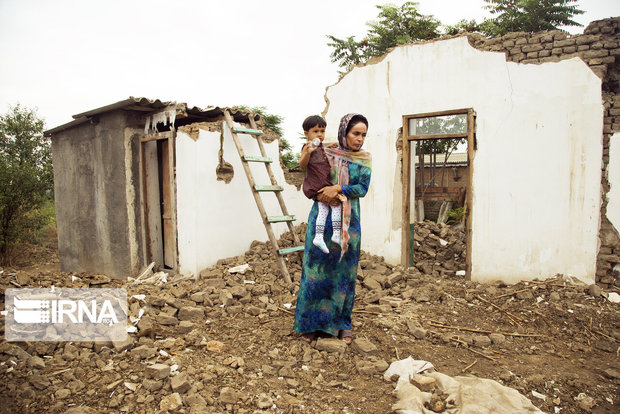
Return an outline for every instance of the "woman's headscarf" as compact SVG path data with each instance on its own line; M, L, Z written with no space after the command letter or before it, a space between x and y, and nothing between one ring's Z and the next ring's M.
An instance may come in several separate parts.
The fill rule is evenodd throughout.
M363 151L352 151L347 145L346 140L347 130L353 117L360 114L351 113L342 117L339 127L338 134L339 148L324 148L331 167L331 179L333 184L345 185L349 185L349 162L355 163L370 168L372 166L370 153ZM341 249L341 259L347 250L350 237L348 230L350 224L351 208L351 203L349 199L345 197L342 210L342 227L340 243Z

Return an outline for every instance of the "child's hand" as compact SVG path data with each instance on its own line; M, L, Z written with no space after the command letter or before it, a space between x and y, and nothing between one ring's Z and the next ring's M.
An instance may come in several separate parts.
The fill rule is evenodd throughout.
M308 143L304 145L304 146L302 149L302 155L305 153L310 154L315 151L318 147L314 147Z

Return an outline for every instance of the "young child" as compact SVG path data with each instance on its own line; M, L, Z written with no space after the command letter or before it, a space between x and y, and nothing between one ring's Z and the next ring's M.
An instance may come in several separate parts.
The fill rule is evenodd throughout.
M306 173L303 184L303 191L306 196L311 199L315 199L317 193L321 188L332 185L330 178L330 165L322 145L325 135L326 121L318 115L306 117L303 123L304 135L309 139L302 149L300 160L300 168L306 169ZM313 244L321 249L325 254L330 252L324 240L324 232L327 216L331 207L331 215L333 232L331 240L335 243L340 243L341 231L342 209L342 205L331 206L319 201L318 204L318 213L316 221L315 235ZM315 139L319 140L318 146L312 145Z

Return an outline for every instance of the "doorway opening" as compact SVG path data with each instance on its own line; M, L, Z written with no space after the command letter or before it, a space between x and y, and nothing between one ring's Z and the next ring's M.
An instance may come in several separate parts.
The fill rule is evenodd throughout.
M471 227L471 182L475 144L475 113L471 108L403 116L403 214L401 263L408 267L414 266L424 273L433 274L457 274L464 269L466 277L470 277Z
M164 270L177 271L177 232L176 209L175 162L174 144L176 132L172 130L159 133L144 135L141 140L142 184L143 201L144 245L145 263L155 262Z

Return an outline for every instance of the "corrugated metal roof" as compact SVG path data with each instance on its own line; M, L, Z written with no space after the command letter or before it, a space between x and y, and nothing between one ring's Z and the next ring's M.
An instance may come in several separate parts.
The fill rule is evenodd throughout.
M447 164L458 164L467 165L467 153L451 153L448 158ZM436 159L438 164L443 163L445 158L445 154L437 154ZM431 154L424 154L424 162L426 166L431 163ZM419 156L415 156L416 164L417 166L419 163Z
M179 103L172 101L162 101L158 99L153 100L143 97L129 97L129 98L115 103L74 115L73 116L74 120L70 122L48 130L44 132L44 136L50 136L54 134L89 121L94 116L104 113L116 110L124 110L144 112L145 114L155 112L174 106L176 106L177 112L185 113L198 121L212 119L223 115L225 109L229 110L235 121L247 121L250 112L236 107L231 108L210 106L206 108L201 108L196 106L188 107L186 103ZM255 115L255 120L259 119L259 115Z

